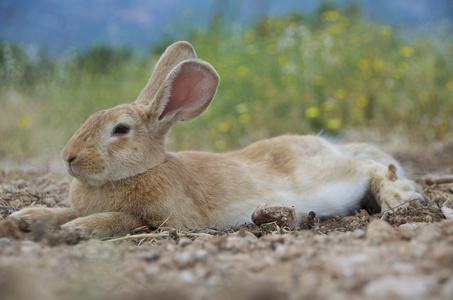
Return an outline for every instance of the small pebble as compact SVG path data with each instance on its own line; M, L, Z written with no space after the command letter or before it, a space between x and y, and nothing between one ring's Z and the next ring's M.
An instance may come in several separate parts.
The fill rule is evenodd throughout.
M389 275L377 279L367 284L364 289L365 295L374 299L401 299L399 298L408 299L425 299L425 297L437 283L436 278L429 276L401 276Z
M361 238L365 237L366 233L363 229L357 229L352 232L352 237L357 239L361 239Z
M395 239L396 235L395 231L393 229L387 222L379 220L375 220L370 223L366 235L366 239L373 243L377 243L377 244L393 240Z
M0 248L6 247L11 245L12 244L12 240L6 237L1 237L0 240Z

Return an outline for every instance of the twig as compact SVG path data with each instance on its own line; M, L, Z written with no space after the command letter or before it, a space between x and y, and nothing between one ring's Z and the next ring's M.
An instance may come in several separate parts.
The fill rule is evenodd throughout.
M427 184L433 185L434 184L440 184L453 183L453 175L441 175L441 176L433 174L428 174L423 177L424 182Z
M417 198L409 200L408 200L404 202L399 204L399 205L392 207L384 211L382 211L383 214L384 212L384 214L394 210L411 202L421 200Z
M111 239L110 239L106 241L113 242L126 240L137 239L155 238L162 237L167 237L169 236L169 232L165 231L167 232L153 233L140 234L132 235L128 235L123 237ZM186 232L188 233L181 232L183 233L177 233L181 236L211 236L210 234L204 233L192 233Z
M445 192L432 189L428 189L427 191L430 192L443 195L444 196L447 198L452 199L453 197L453 195L449 193Z
M172 216L173 212L171 213L170 214L158 227L155 231L157 231L168 221L171 216Z
M148 226L140 226L142 227L135 228L133 231L134 233L145 230L149 229Z
M193 236L197 237L202 236L212 236L211 234L205 233L192 233L188 232L186 233L179 233L179 235L186 236Z
M128 235L123 237L106 240L112 242L126 240L135 239L150 238L167 237L169 233L165 232L161 232L163 233L152 233L142 234Z

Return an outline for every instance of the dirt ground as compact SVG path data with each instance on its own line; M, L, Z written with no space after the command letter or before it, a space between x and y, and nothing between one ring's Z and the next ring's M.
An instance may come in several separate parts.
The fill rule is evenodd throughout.
M27 161L20 163L0 159L0 299L235 299L449 299L453 299L453 219L446 219L441 207L453 201L452 184L425 184L421 177L427 174L447 175L453 173L453 144L446 144L429 149L395 154L415 180L419 181L424 190L425 205L413 203L408 208L392 213L371 214L363 210L352 216L333 218L324 222L306 221L296 231L289 231L272 224L261 225L247 224L222 231L212 228L199 231L178 231L164 227L151 233L147 228L139 228L136 233L122 239L101 241L92 239L83 241L57 231L48 231L43 224L35 224L30 232L22 233L6 218L10 213L30 205L67 206L69 179L65 174L54 171L46 165L40 166Z

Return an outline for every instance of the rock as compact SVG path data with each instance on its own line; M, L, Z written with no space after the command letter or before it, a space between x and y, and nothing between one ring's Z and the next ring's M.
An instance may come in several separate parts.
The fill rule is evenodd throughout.
M437 261L439 265L446 266L452 266L453 268L453 256L452 249L449 245L442 243L440 244L439 244L432 250L432 254L433 258Z
M297 221L295 209L294 207L276 206L270 206L267 204L261 204L252 215L252 221L258 226L265 224L274 222L280 227L287 227L292 231L296 229L297 225Z
M450 236L453 235L453 219L449 219L442 221L440 224L442 229L445 234Z
M353 255L345 256L339 256L332 260L330 267L333 271L336 276L348 278L352 278L356 272L356 268L362 265L366 265L369 260L369 256L364 253L358 253Z
M178 246L182 248L183 248L193 243L193 241L186 237L181 237L179 240Z
M428 223L418 222L416 223L407 223L400 225L398 229L401 230L399 229L405 228L414 231L420 228L428 225Z
M411 240L415 235L415 231L406 226L400 226L398 229L398 235L401 239L406 240Z
M20 245L20 252L21 252L26 255L40 255L41 251L41 248L39 244L28 240L24 240Z
M9 238L5 237L1 237L0 240L0 248L6 247L12 245L12 240Z
M316 212L310 211L305 220L301 223L300 228L302 230L311 230L315 225Z
M453 219L453 209L448 207L444 205L443 205L441 209L446 219Z
M438 224L429 224L429 226L425 226L421 228L419 234L418 232L417 240L423 243L427 244L432 243L437 241L441 238L442 232L442 230Z
M364 288L364 293L365 295L374 299L393 299L397 298L410 299L426 299L426 296L435 285L436 287L437 281L434 277L428 276L401 276L389 275L380 278L369 283Z
M386 222L384 221L379 220L375 220L370 223L366 235L366 239L373 243L375 243L379 244L388 241L394 240L396 236L396 234L392 227Z
M231 234L231 236L235 236L244 238L249 239L254 241L258 239L254 234L249 231L248 231L243 228L241 228L238 232Z
M355 229L352 233L352 237L357 239L361 239L361 238L365 237L366 234L364 230L362 229Z
M178 253L174 256L174 260L176 264L179 268L183 269L187 268L191 266L195 263L195 257L196 256L192 255L192 252L186 251L184 252Z

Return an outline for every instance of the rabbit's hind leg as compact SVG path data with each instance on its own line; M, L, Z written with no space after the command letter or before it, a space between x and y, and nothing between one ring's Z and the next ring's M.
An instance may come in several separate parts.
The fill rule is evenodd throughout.
M381 208L381 211L393 210L405 206L412 201L423 201L423 196L418 192L416 183L403 177L399 178L397 175L397 167L391 163L386 167L381 164L374 161L361 161L368 172L370 188L371 193L377 201Z

